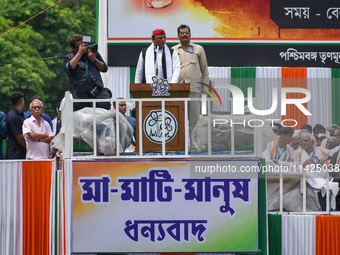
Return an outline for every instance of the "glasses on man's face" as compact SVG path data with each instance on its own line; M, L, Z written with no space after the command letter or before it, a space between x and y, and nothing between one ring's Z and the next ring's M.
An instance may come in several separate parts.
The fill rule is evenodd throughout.
M305 142L306 143L312 141L310 140L304 139L302 140L301 141L301 142Z
M188 35L190 33L188 32L180 32L180 35Z
M119 107L126 107L126 104L119 104Z
M44 107L40 106L34 106L32 107L31 108L31 109L38 110L42 109Z

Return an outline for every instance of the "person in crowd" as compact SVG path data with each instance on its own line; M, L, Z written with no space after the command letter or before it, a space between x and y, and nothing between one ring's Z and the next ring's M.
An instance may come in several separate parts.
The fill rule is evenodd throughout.
M131 117L135 118L136 120L136 108L134 107L131 111Z
M313 129L313 133L314 135L318 135L322 133L322 134L326 134L326 130L324 126L320 124L316 124Z
M308 132L304 131L300 132L300 137L302 144L302 150L299 154L299 161L302 167L305 168L309 165L314 164L328 164L327 156L326 152L322 149L316 147L316 141L314 135L313 135Z
M43 103L38 99L34 99L30 105L31 116L23 122L22 128L24 137L26 142L26 146L27 150L26 159L38 160L39 159L50 159L50 142L54 137L50 126L41 116L43 109Z
M317 135L313 135L315 139L316 143L315 145L316 147L320 147L321 143L321 140L319 136Z
M299 139L299 132L294 132L294 135L292 137L292 141L291 139L290 145L294 151L295 154L295 151L299 148L300 144Z
M335 130L339 129L339 126L336 124L332 124L331 127Z
M319 190L318 193L319 200L322 210L326 210L326 197L322 195L321 190L324 190L326 187L326 180L327 176L325 171L323 170L327 168L324 168L329 166L329 162L328 158L327 153L323 148L316 147L316 143L315 136L308 132L300 132L300 136L302 145L302 150L298 156L300 167L305 170L307 174L306 179L307 183L313 188Z
M189 98L199 98L201 94L201 90L196 88L202 86L201 83L209 85L209 76L207 58L203 47L195 43L191 42L191 31L189 26L182 24L177 29L177 35L180 42L176 45L172 47L178 54L180 62L181 69L178 81L178 83L190 83L190 91ZM188 103L189 121L189 131L191 134L193 130L199 119L201 103L198 101L192 101Z
M333 136L333 138L335 134L335 130L334 128L330 126L331 127L327 127L326 130L326 139L323 139L321 143L320 147L325 148L326 148L327 142L329 137Z
M61 126L61 112L60 105L61 107L61 102L60 100L57 104L56 110L57 114L52 121L53 129L52 127L53 135L55 136L60 132Z
M298 130L300 131L296 133L298 136L298 140L299 146L298 146L296 150L295 148L294 154L297 156L302 150L302 145L301 136L302 132L306 132L310 133L309 130L309 129L301 129L303 130ZM308 125L305 125L302 127L307 128L308 128ZM312 127L310 126L311 131L312 129Z
M3 140L7 137L6 120L6 114L4 112L0 111L0 160L4 159L4 157L2 149Z
M24 137L22 133L22 126L25 119L22 111L25 105L24 94L20 92L15 92L10 95L10 99L12 104L12 107L8 113L6 117L6 125L8 138L7 143L6 155L6 159L26 159L26 145Z
M339 145L336 146L329 150L327 154L329 159L338 151L339 151L340 147L340 129L335 129L334 136L337 140Z
M339 145L339 143L336 137L334 136L332 136L328 138L326 144L325 149L331 150Z
M118 109L121 114L124 115L127 120L133 129L134 131L134 138L136 138L136 119L127 115L126 116L127 106L125 101L120 101L118 104ZM114 102L113 101L114 109L116 109L116 103ZM123 98L119 98L117 99L121 99Z
M127 152L131 152L135 151L136 141L136 119L127 115L126 114L127 109L125 101L121 101L119 102L118 103L118 109L120 113L124 116L129 123L133 129L134 131L133 138L132 138L130 146L124 151ZM116 108L116 102L114 100L113 104L115 110ZM117 98L120 99L122 98Z
M281 127L278 132L279 137L278 139L268 143L267 146L266 150L263 152L262 157L266 160L266 164L275 165L275 164L280 165L289 165L296 164L297 160L294 154L294 150L293 149L289 144L291 142L294 132L293 128L289 127Z
M317 140L317 146L320 147L324 148L326 142L328 138L326 134L320 133L317 135L318 142ZM324 143L324 146L321 145Z
M307 124L304 124L301 128L301 130L306 130L310 133L312 133L313 129L311 125Z
M76 34L70 38L69 43L73 52L64 57L64 65L71 84L71 89L74 99L109 99L108 93L103 89L104 87L100 72L106 72L108 68L95 46L89 47L83 40L83 35ZM78 110L87 107L92 107L92 103L76 103L74 106L74 110ZM96 103L96 106L107 109L111 109L111 103L102 102L100 103Z
M46 114L42 113L41 116L45 121L47 121L50 126L53 132L53 126L51 118ZM31 102L35 99L37 99L41 101L41 102L43 101L41 97L37 95L36 95L32 97L31 96L30 103L31 105ZM31 113L30 110L27 110L24 114L25 119L26 119L30 117L31 117Z
M282 125L279 123L273 123L272 128L273 131L275 135L278 135L278 132L281 127L282 129Z
M144 48L140 53L136 69L135 79L135 83L150 83L154 82L152 78L154 77L166 79L170 83L177 83L180 72L180 64L177 52L171 49L171 51L166 44L166 35L164 29L155 29L152 34L152 43L148 48Z
M334 136L335 132L335 129L332 127L327 127L326 130L327 133L328 131L329 135L330 136Z

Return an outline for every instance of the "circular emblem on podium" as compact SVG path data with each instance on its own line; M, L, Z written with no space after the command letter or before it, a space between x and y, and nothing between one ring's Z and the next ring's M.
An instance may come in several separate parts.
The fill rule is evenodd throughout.
M162 143L162 110L158 109L160 110L153 110L149 112L144 121L144 125L143 127L144 133L149 140L155 143L160 144ZM172 113L166 110L165 111L165 141L166 143L170 141L174 138L177 133L178 128L178 124L176 119Z

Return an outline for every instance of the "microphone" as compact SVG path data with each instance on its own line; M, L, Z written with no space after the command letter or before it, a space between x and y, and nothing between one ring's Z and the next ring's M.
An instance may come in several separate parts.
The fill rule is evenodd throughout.
M157 45L156 57L155 68L155 73L158 80L158 57L159 45Z

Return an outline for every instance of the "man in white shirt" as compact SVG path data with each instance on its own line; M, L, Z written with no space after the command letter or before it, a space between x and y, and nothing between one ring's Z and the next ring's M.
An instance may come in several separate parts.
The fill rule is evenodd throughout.
M152 38L152 43L149 47L142 50L139 57L136 69L135 83L152 83L154 77L166 79L170 83L177 83L181 70L180 63L177 52L171 49L171 51L166 44L166 35L164 29L157 29L153 31Z
M50 159L50 142L54 137L50 126L47 121L44 120L41 116L43 109L43 103L38 99L34 99L30 105L30 109L31 117L27 119L23 122L23 126L22 128L24 137L25 137L27 151L26 155L26 159L30 159L34 160L41 159Z

